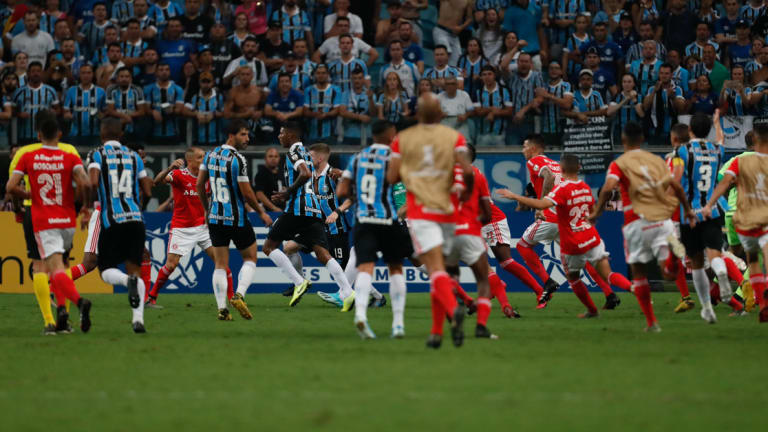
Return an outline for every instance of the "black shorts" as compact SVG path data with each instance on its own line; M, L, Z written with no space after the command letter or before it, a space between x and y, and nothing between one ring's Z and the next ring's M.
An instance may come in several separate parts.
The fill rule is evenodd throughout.
M230 241L234 243L237 250L243 250L251 246L256 242L256 238L251 223L245 220L245 225L242 227L227 226L214 224L208 224L209 233L213 247L229 247Z
M33 260L41 260L41 259L33 229L31 212L31 208L26 207L23 213L22 223L26 245L27 251L27 257Z
M307 216L299 216L283 213L274 222L269 231L268 235L268 239L279 242L292 240L305 247L311 249L315 246L320 246L328 250L328 245L323 221L321 219Z
M348 233L344 232L345 233L333 234L327 234L327 241L329 245L329 251L331 256L339 263L342 268L345 268L349 258L349 253L350 247L349 242Z
M696 226L692 228L687 224L681 223L680 227L681 233L681 241L685 246L687 255L691 256L704 251L705 248L716 250L721 250L723 242L723 234L722 230L723 222L723 217L715 219L709 219L702 222L698 222Z
M100 271L117 267L121 264L127 262L139 266L142 264L145 248L145 227L143 222L135 221L122 223L114 224L107 228L101 230L98 241L98 267Z
M376 224L360 223L355 226L355 252L358 264L376 262L378 258L376 253L381 251L383 261L388 264L402 263L403 259L410 257L413 251L410 237L407 230L404 225L382 225Z

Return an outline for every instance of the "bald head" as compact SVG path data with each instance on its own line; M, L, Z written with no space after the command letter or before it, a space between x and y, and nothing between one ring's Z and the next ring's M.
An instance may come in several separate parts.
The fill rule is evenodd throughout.
M419 97L417 107L417 117L419 122L426 124L439 123L441 120L443 115L440 103L436 95L430 92L431 93L424 93Z

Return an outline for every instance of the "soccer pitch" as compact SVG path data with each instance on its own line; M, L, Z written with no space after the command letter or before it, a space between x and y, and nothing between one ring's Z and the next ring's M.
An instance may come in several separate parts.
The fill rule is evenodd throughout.
M643 430L735 430L758 427L768 396L764 384L768 378L766 333L768 326L757 324L756 313L731 319L725 306L716 307L719 323L711 326L699 319L698 309L676 316L672 311L679 297L671 293L653 293L654 304L663 333L642 333L645 322L634 297L621 292L622 305L615 311L605 311L599 319L580 320L575 317L583 308L571 293L563 292L543 311L535 310L532 293L514 293L509 298L524 316L519 320L504 320L496 302L488 326L501 337L497 340L475 340L473 316L468 319L466 345L456 350L447 336L440 351L426 350L424 343L431 323L427 294L409 294L406 312L406 339L389 340L390 308L369 310L370 323L380 339L362 342L353 329L351 313L343 314L309 293L295 309L287 307L288 299L277 295L251 295L246 298L256 318L246 322L235 313L235 322L217 322L213 295L162 295L159 301L166 309L146 311L147 335L135 335L131 330L127 295L91 295L93 327L90 333L41 337L42 322L33 295L0 295L0 359L0 406L2 430L124 431L313 430L522 430ZM603 303L602 293L591 293L599 306Z

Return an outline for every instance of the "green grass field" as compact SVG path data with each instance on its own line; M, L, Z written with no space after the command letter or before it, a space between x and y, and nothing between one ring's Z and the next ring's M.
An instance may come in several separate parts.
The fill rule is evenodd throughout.
M41 319L32 295L0 295L0 406L2 431L118 431L319 430L565 430L570 431L621 430L736 430L758 426L768 395L766 388L767 325L758 325L756 315L729 319L725 306L716 307L720 322L710 326L699 319L698 310L679 315L671 313L678 295L654 293L655 305L663 333L644 334L644 320L632 295L621 293L621 308L585 322L574 317L582 308L573 294L559 293L546 311L535 311L531 293L511 295L524 317L518 320L502 319L496 303L488 326L501 337L497 341L468 339L464 347L456 350L446 339L441 351L429 351L423 346L430 325L427 294L410 294L406 311L406 339L389 340L390 308L369 311L369 319L380 339L362 342L353 330L351 314L343 314L309 294L296 309L287 308L287 299L276 295L249 295L254 321L216 322L213 295L164 295L159 299L165 310L146 310L147 335L134 335L130 328L130 312L126 295L93 295L93 327L90 333L41 337ZM593 293L596 303L602 306L602 294ZM473 332L473 317L465 328Z

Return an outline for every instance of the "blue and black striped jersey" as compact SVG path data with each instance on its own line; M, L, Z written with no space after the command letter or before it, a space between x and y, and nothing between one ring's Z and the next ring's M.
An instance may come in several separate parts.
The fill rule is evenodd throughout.
M562 125L564 117L561 108L551 101L547 101L541 106L542 110L542 132L547 133L558 133L562 131ZM547 92L560 99L568 95L573 95L570 83L562 79L560 79L556 84L548 83L547 88Z
M329 85L321 91L316 84L305 90L304 106L316 112L328 112L341 105L341 99L342 93L338 87L334 85ZM310 124L310 138L314 140L324 138L328 138L336 134L336 129L337 117L330 117L321 120L313 118L309 120Z
M89 163L88 169L96 168L100 171L98 189L98 196L101 207L101 219L102 227L106 229L115 224L138 221L142 221L139 180L147 176L143 161L136 152L116 141L108 141L100 147L92 151L88 156Z
M115 26L111 21L106 21L100 25L93 21L84 23L80 30L80 34L83 38L81 44L85 51L86 58L90 58L99 48L107 48L103 46L105 37L104 35L106 28Z
M109 105L114 105L114 109L118 112L125 114L132 114L140 110L145 102L143 90L138 86L132 84L124 89L117 85L113 85L107 88L106 93L106 103ZM127 123L124 127L125 132L130 133L134 131L134 127L133 123Z
M167 113L166 110L177 105L183 105L184 101L184 90L172 81L169 81L166 87L161 87L156 83L151 84L144 89L144 95L146 99L146 103L150 104L151 109L159 111L162 115L162 121L154 124L154 137L174 137L178 135L176 120L176 115Z
M76 137L93 137L99 135L100 127L99 113L103 112L106 102L106 95L103 89L92 84L89 89L83 89L80 85L68 88L65 98L63 108L73 114L69 136Z
M330 175L331 168L328 164L323 171L318 174L316 179L317 183L317 196L324 218L330 216L339 206L338 199L336 193L336 181ZM333 235L342 234L348 231L349 227L344 216L340 215L336 222L332 224L326 224L325 227L328 234Z
M13 97L13 101L17 112L29 113L28 117L19 119L18 126L18 138L24 140L33 140L37 138L37 134L35 124L35 114L40 111L50 109L55 105L60 104L56 91L50 86L46 84L40 84L36 89L28 85L24 85L16 90Z
M307 12L297 8L298 12L292 15L285 12L283 8L281 8L273 11L269 21L278 21L282 23L283 33L283 40L291 46L296 39L306 38L306 34L312 31L311 24Z
M483 85L482 81L480 77L482 68L490 63L486 58L481 56L473 62L470 59L468 55L463 55L458 59L457 68L464 73L464 86L463 90L467 92L471 96L476 94L477 92Z
M284 183L289 186L294 184L299 172L299 166L305 164L309 169L311 175L305 184L300 187L289 196L286 202L284 212L295 216L322 217L322 213L318 199L314 189L313 180L315 176L315 169L310 155L301 142L296 142L290 148L286 156L284 170Z
M486 108L493 107L504 108L512 106L512 103L509 90L497 83L494 89L490 90L484 86L478 90L474 103L475 108ZM487 121L484 116L480 122L480 129L479 133L484 134L502 134L506 132L507 124L507 118L496 118L491 122Z
M343 173L343 177L352 181L356 206L356 223L365 223L391 225L397 221L397 211L392 186L386 180L386 174L391 153L390 147L383 144L374 144L365 148L351 159L347 168Z
M342 92L349 91L352 87L351 76L353 71L357 68L361 69L366 79L370 79L367 66L363 61L357 58L353 58L348 62L344 62L340 59L335 60L328 65L328 69L330 74L332 83L339 88Z
M223 134L221 118L216 116L216 112L220 114L223 110L224 104L224 97L214 89L210 95L206 96L200 92L192 97L186 105L187 108L197 113L212 114L215 116L207 123L201 125L197 120L195 130L197 130L196 138L195 142L199 145L214 145L223 139Z
M242 227L247 226L248 222L244 199L239 188L239 182L249 182L246 160L234 147L224 144L206 153L199 170L208 172L211 192L208 221L209 224L233 227Z
M723 146L701 139L692 139L691 141L681 146L676 150L676 154L683 162L683 175L681 181L682 186L686 193L689 201L699 221L703 221L704 217L701 212L712 195L717 182L717 176L722 166L726 160ZM712 209L712 217L716 218L724 214L727 209L722 207L723 203L719 202L717 207Z

